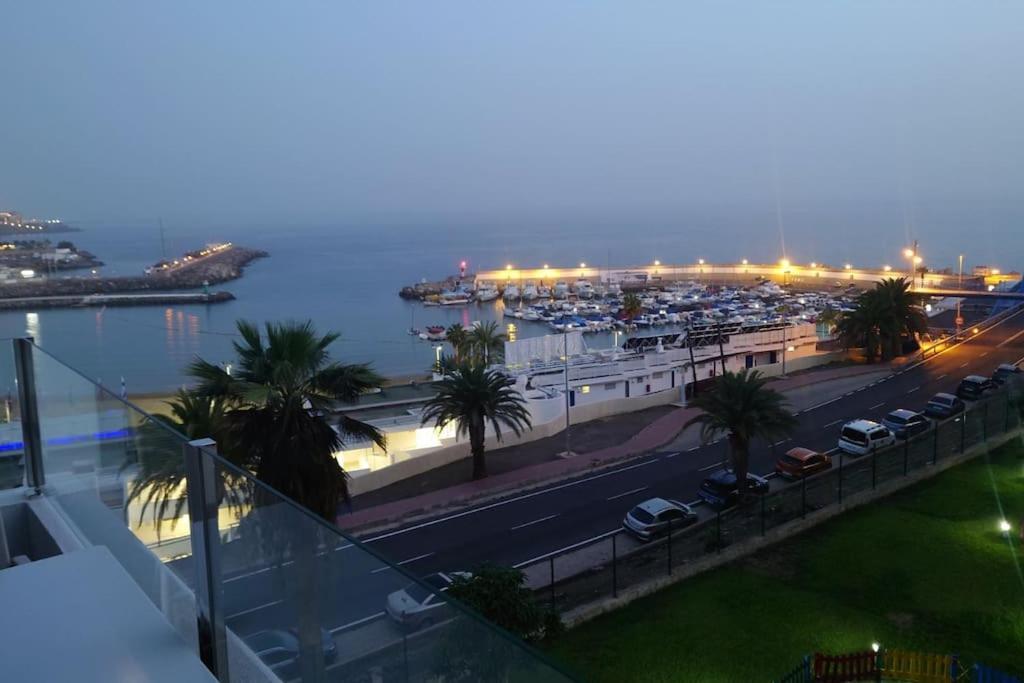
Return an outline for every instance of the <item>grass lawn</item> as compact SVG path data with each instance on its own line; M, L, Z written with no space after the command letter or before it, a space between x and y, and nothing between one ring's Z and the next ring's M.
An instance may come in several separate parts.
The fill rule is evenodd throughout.
M846 514L748 558L690 579L584 624L549 646L550 653L587 681L703 681L768 681L789 671L806 653L863 650L875 640L888 647L960 654L968 663L977 660L1019 674L1024 673L1024 556L1017 536L1024 513L1024 448L1015 443L992 453L990 464L979 458L892 496ZM1012 548L997 529L1000 505L1013 525Z

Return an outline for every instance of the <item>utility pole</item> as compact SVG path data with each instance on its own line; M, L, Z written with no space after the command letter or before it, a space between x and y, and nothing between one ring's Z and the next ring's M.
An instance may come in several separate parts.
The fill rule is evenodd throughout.
M956 339L960 338L962 324L963 320L961 314L961 307L962 297L958 297L957 303L956 320L955 319L956 327ZM959 260L958 289L962 290L963 266L964 255L960 253Z

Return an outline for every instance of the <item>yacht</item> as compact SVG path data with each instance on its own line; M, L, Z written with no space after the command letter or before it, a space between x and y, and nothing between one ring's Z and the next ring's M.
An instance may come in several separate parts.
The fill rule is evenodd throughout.
M503 298L506 300L514 300L520 298L520 291L517 285L510 283L506 285L506 287L503 293Z
M477 300L481 302L488 302L496 299L501 295L495 285L489 283L483 285L477 290L476 295Z
M578 297L584 299L589 299L593 297L594 293L593 287L589 280L580 279L575 283L574 290Z
M560 281L555 284L553 291L554 298L559 299L565 299L569 294L569 287L567 283L563 281Z
M541 285L538 289L538 297L542 299L550 299L552 295L551 288Z
M532 301L538 297L538 290L535 284L529 283L525 285L522 291L522 299L525 301Z

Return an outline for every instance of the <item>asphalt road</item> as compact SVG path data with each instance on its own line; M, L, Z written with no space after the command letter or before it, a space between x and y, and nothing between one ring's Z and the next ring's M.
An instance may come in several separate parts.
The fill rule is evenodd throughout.
M619 530L624 513L639 501L658 496L694 502L701 481L726 461L726 445L723 441L680 452L661 452L629 461L625 464L526 493L363 538L362 543L414 575L471 568L484 561L518 566ZM751 472L770 474L778 454L798 445L825 451L835 447L842 423L857 418L879 419L895 408L921 409L934 392L954 391L961 377L971 374L989 375L1000 363L1020 361L1024 355L1024 314L1023 310L941 354L830 401L809 408L798 413L799 426L789 440L755 446L751 456ZM326 553L332 594L323 596L321 622L338 637L382 618L385 596L408 583L406 578L352 545L344 543ZM280 584L268 570L239 573L227 580L225 600L229 626L242 634L263 628L296 624Z

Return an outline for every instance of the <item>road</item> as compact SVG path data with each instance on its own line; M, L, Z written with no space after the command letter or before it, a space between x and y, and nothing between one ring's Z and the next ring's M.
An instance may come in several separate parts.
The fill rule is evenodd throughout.
M618 531L624 513L638 502L657 495L693 502L702 479L725 462L727 444L720 442L677 452L658 452L612 468L504 499L360 539L370 548L414 575L471 568L483 561L519 566ZM789 440L755 447L751 455L751 471L764 474L771 472L777 455L796 444L824 451L834 449L842 423L857 418L879 419L895 408L921 409L934 392L953 391L961 378L969 374L990 374L1000 363L1021 361L1024 354L1024 309L944 352L850 393L798 412L799 426ZM385 595L409 582L404 576L346 542L328 552L332 594L323 596L322 625L340 636L382 619ZM242 634L277 624L295 624L280 587L271 580L270 571L238 572L226 583L226 609L229 625Z

